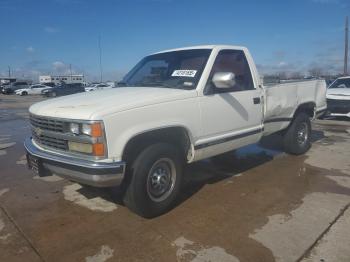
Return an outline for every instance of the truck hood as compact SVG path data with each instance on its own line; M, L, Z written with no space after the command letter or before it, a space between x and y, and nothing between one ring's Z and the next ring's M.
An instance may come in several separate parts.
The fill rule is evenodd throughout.
M332 89L327 89L327 98L329 99L346 100L350 100L350 88L334 88Z
M122 87L120 88L116 88L104 90L97 92L87 92L70 95L58 98L49 99L45 101L34 104L29 109L30 113L37 115L44 116L73 119L96 120L102 119L103 116L128 110L137 108L171 101L191 98L197 96L196 90L186 90L166 88L146 87Z

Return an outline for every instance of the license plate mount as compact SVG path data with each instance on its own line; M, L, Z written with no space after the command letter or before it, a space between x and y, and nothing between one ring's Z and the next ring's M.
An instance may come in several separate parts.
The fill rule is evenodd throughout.
M39 176L45 176L45 169L41 160L38 158L29 154L26 155L27 159L27 165L29 169L33 171L33 172Z

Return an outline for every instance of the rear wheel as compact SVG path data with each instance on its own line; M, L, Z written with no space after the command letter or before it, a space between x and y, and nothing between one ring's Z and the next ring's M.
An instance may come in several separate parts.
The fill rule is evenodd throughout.
M130 209L141 216L149 218L157 216L162 214L169 210L173 205L179 192L182 181L183 165L183 158L177 148L172 145L164 143L159 143L147 147L139 154L133 162L129 171L131 178L126 190L124 197L124 204Z
M306 152L310 149L311 145L310 136L311 138L311 127L310 118L307 114L303 113L299 113L294 119L284 135L283 140L284 148L286 152L291 154L298 155L302 154Z

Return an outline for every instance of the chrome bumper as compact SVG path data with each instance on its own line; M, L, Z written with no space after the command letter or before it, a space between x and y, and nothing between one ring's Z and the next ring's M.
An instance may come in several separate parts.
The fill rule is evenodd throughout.
M350 112L348 113L333 113L331 112L327 115L331 116L340 117L349 117L350 119Z
M83 184L99 187L107 187L120 185L124 177L125 169L125 162L115 162L109 163L84 160L71 157L45 152L34 145L31 138L27 138L24 142L24 146L27 152L29 158L37 158L41 166L52 173L70 180Z

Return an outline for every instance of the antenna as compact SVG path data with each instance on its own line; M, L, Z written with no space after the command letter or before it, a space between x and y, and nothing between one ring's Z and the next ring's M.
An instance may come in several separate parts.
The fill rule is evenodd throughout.
M348 65L348 33L349 29L348 24L348 16L346 16L345 27L345 46L344 63L344 75L346 76L348 73L347 67Z
M99 53L99 59L100 75L100 81L102 84L102 79L103 81L102 76L102 56L101 41L101 37L100 34L98 39Z

